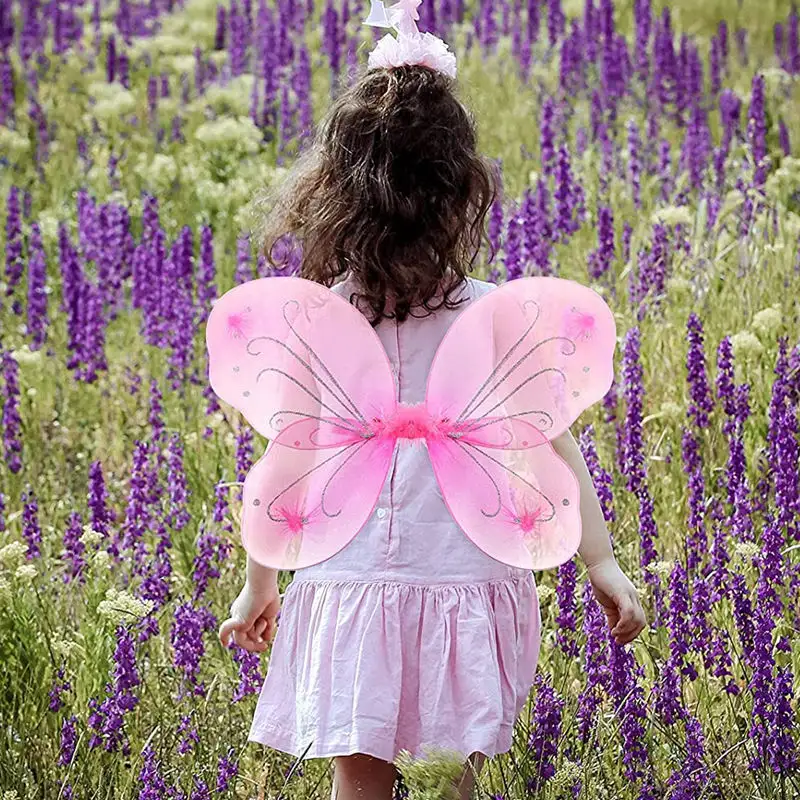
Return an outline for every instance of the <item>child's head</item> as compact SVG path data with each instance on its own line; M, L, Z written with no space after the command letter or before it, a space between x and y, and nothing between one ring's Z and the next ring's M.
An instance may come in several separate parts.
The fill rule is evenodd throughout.
M338 96L319 128L312 145L298 159L285 182L272 197L273 207L262 232L268 257L275 258L274 243L286 233L298 236L304 250L301 276L329 286L348 270L356 279L375 320L384 315L386 297L393 299L392 312L401 322L415 305L431 310L451 303L451 293L458 289L478 252L484 232L484 219L496 194L493 165L476 152L475 124L469 112L454 95L452 79L424 66L404 66L387 69L371 69Z

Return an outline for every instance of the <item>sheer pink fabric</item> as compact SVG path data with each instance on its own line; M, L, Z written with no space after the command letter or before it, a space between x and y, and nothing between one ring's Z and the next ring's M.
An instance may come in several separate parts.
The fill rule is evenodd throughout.
M242 534L244 546L256 561L277 568L303 568L327 559L348 544L372 514L398 443L425 442L446 506L467 536L489 555L512 566L539 569L556 566L574 555L580 540L579 490L573 473L548 443L609 390L616 328L610 310L596 292L573 282L555 278L531 278L515 281L479 300L461 315L436 350L422 403L397 402L389 363L378 336L358 311L330 290L297 278L268 278L241 285L226 293L213 308L207 328L212 386L222 398L236 406L276 444L254 466L245 483Z

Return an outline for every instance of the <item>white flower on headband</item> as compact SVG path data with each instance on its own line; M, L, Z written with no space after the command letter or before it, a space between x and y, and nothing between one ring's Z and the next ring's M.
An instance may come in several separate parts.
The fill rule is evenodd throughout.
M395 28L398 32L398 37L388 34L379 41L369 56L367 68L387 68L405 65L422 65L441 72L452 78L456 78L456 58L443 40L428 32L419 32L415 22L419 17L416 9L422 0L402 0L387 9L381 0L371 0L371 11L364 24L373 26Z

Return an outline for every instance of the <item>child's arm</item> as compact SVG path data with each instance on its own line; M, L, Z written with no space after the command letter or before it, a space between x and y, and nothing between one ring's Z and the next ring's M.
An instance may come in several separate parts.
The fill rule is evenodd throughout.
M279 571L257 564L248 554L245 585L231 607L230 616L220 627L219 636L223 645L227 647L232 637L237 645L251 652L264 652L275 631L275 618L280 608L280 598L277 579Z
M617 564L611 547L609 534L589 471L578 445L572 433L568 430L552 442L554 449L572 468L580 484L580 504L582 524L582 535L579 553L587 568L595 596L603 607L611 627L611 633L618 644L624 644L633 640L645 626L645 616L636 589Z

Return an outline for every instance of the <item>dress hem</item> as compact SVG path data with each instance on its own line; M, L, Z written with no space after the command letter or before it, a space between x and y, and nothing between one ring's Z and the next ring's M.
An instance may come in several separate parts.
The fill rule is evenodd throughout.
M395 755L391 757L387 755L395 745L383 746L379 743L371 745L352 741L353 737L338 743L326 742L323 748L310 748L303 757L306 746L299 748L278 728L263 724L250 731L248 741L266 746L304 760L349 756L359 753L371 756L392 763L400 751L407 748L395 748ZM461 747L450 746L441 749L455 751L462 755L465 761L474 753L482 754L488 759L509 751L513 743L513 727L502 726L507 730L509 743L507 747L496 745L492 747L476 743L475 746ZM360 735L356 734L356 741Z

